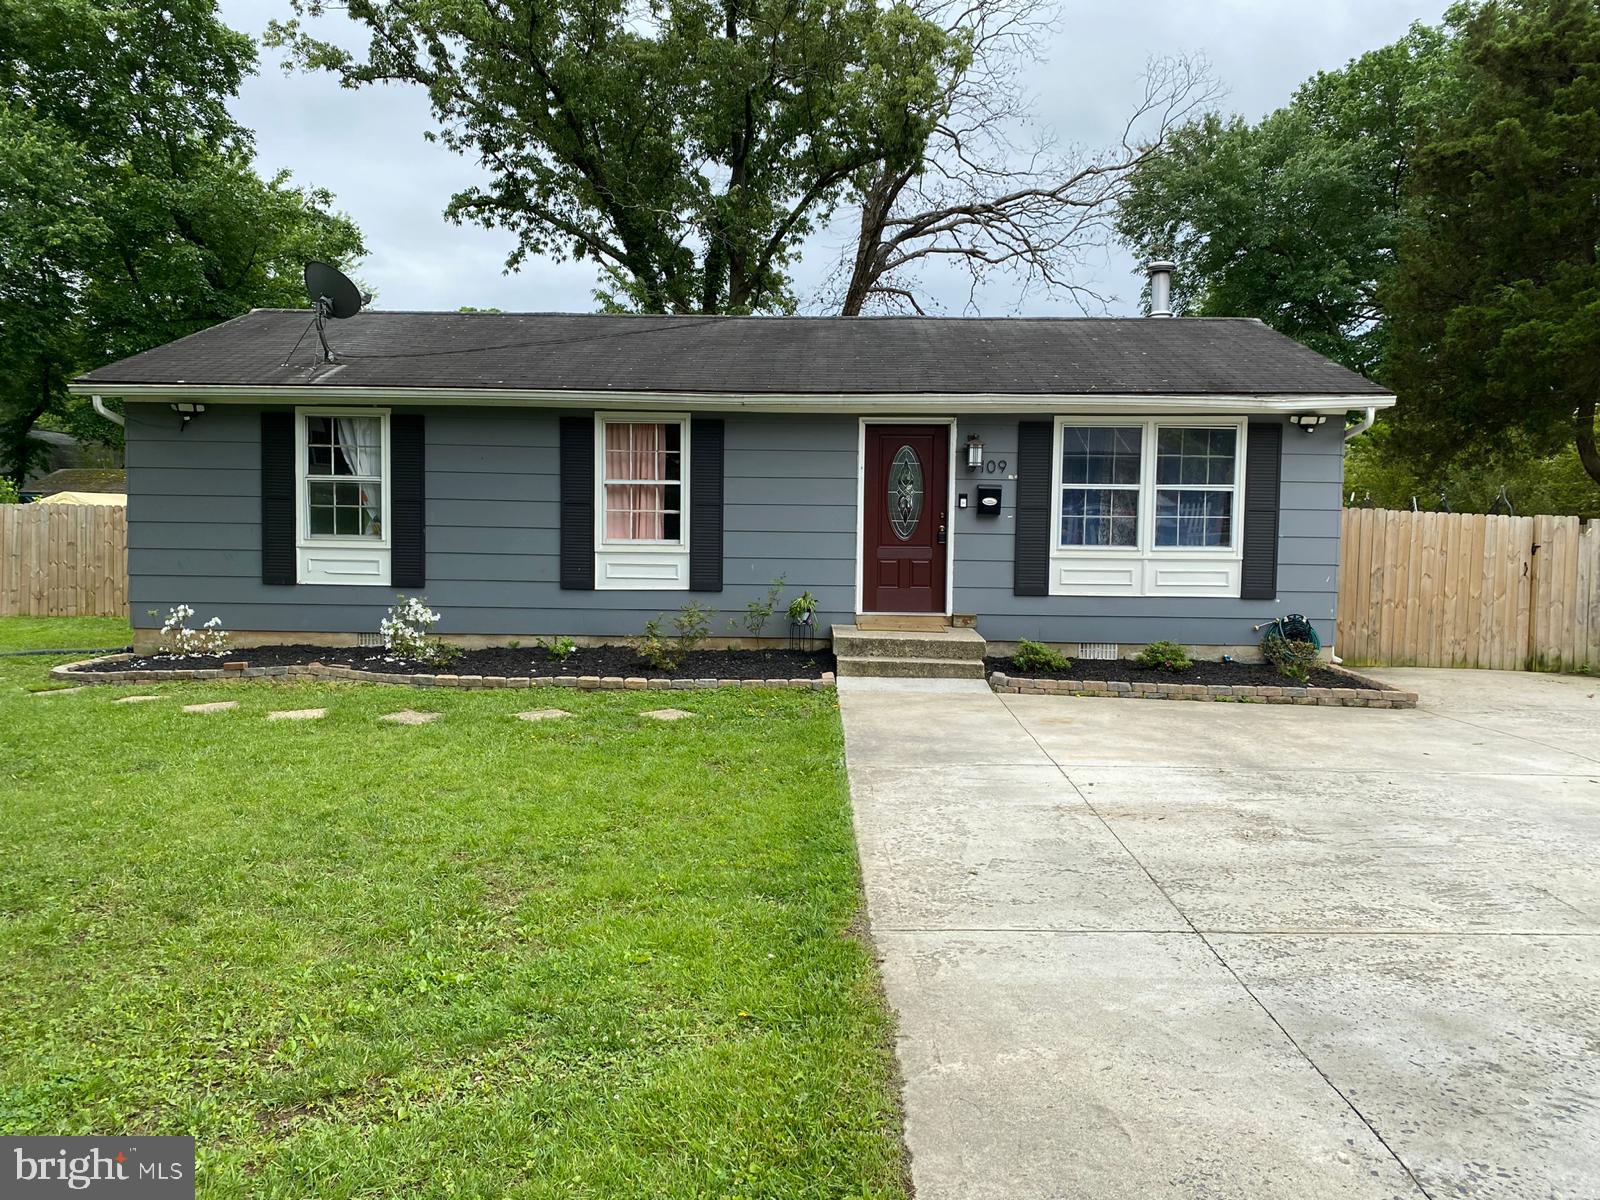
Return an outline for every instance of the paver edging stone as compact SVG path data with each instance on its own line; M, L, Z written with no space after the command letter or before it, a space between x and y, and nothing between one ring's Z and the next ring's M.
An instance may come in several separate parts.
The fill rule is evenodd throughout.
M129 652L57 665L50 670L52 678L83 684L115 684L260 679L285 677L318 681L359 682L398 686L473 689L493 688L572 687L588 690L690 690L736 687L760 687L793 690L829 690L836 686L835 672L824 672L818 679L710 679L570 676L490 677L424 673L414 674L367 672L346 666L330 666L318 663L229 670L189 668L166 670L86 670L92 664L129 661L140 657Z
M1009 676L1002 672L992 672L988 677L989 686L997 693L1188 701L1228 701L1246 703L1292 704L1333 707L1416 708L1418 693L1397 690L1353 687L1325 688L1294 686L1253 686L1142 682L1132 684L1092 680L1048 679Z

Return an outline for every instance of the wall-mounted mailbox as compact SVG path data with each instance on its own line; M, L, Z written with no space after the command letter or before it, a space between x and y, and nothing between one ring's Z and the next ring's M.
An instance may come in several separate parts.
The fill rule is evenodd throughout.
M998 516L1001 509L1001 487L997 485L978 485L976 489L978 515L988 517Z

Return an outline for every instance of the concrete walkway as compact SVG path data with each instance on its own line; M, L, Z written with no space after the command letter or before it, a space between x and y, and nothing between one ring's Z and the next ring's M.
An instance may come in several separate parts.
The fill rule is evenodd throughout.
M1572 1198L1600 1196L1600 680L1514 674L1391 670L1381 675L1424 696L1416 712L994 695L976 681L839 680L850 777L872 929L899 1024L908 1139L918 1200L1423 1197Z

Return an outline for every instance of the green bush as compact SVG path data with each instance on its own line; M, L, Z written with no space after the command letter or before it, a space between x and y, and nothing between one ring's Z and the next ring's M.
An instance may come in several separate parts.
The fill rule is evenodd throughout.
M1014 666L1025 671L1043 671L1058 672L1068 670L1073 662L1064 654L1044 644L1026 639L1020 639L1012 659Z
M716 613L692 601L683 606L670 620L675 633L666 633L659 617L646 623L640 636L632 641L633 648L643 660L660 670L670 672L678 667L686 654L696 649L709 634L710 623Z
M1306 682L1317 663L1321 646L1313 642L1289 639L1276 632L1270 632L1263 640L1261 646L1264 658L1281 674L1290 679L1300 683Z
M1142 666L1174 673L1189 670L1194 663L1183 645L1174 642L1165 640L1149 643L1134 659Z
M0 477L0 504L15 504L21 501L20 492L17 484L8 478Z
M563 636L547 640L541 639L536 643L544 650L551 660L559 663L564 661L577 651L578 645L569 637Z

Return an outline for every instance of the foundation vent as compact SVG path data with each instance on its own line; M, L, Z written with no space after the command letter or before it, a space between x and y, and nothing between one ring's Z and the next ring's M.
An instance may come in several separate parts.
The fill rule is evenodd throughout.
M1119 644L1113 643L1079 643L1076 657L1083 660L1096 661L1114 661L1121 657Z
M357 646L362 648L373 647L382 647L384 643L382 635L378 633L361 633L357 635Z

